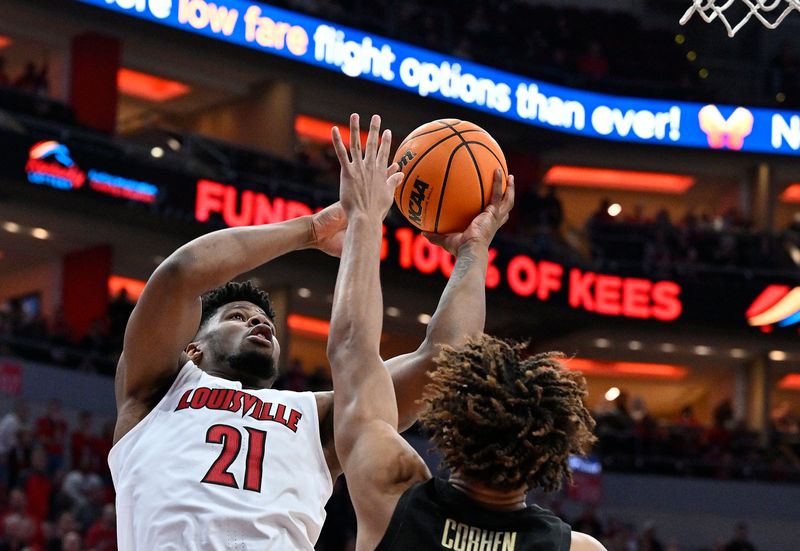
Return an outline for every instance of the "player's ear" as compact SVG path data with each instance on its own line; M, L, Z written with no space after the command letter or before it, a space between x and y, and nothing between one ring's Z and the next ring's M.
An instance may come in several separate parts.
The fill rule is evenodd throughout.
M185 351L189 358L195 365L199 365L202 360L203 353L198 342L189 343L185 349Z

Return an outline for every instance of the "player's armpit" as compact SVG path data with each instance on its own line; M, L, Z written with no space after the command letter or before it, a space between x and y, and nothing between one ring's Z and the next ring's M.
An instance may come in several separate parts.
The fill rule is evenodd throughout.
M410 487L431 477L430 471L417 453L389 424L379 420L373 422L362 424L360 433L352 447L344 466L352 500L359 520L359 541L365 548L372 549L380 542L388 526L400 497Z
M607 551L603 545L593 537L584 533L572 531L572 540L570 548L570 551Z
M150 400L153 392L162 387L164 380L174 376L179 370L179 358L184 348L194 335L199 324L201 312L201 303L197 292L188 292L183 284L186 268L179 263L168 259L159 266L150 278L130 317L125 333L122 358L119 363L116 390L118 406L131 397L144 403Z
M314 392L315 396L317 408L321 443L328 468L332 479L336 479L343 471L336 452L333 419L333 399L334 395L333 391L326 391L324 392Z

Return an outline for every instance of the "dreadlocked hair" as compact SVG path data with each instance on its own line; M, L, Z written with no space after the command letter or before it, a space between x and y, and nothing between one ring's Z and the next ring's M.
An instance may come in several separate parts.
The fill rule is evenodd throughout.
M528 343L512 343L483 334L469 340L458 348L444 345L435 359L437 368L431 375L432 381L423 400L424 410L419 419L435 446L442 452L444 465L468 478L501 490L513 490L524 486L530 489L539 487L547 491L559 490L563 479L572 480L568 459L571 454L585 455L596 440L592 432L596 424L583 402L587 394L585 380L581 374L566 370L559 361L566 356L559 352L542 353L523 359L522 355Z
M250 302L263 309L266 315L271 319L275 320L275 313L268 293L257 287L250 280L243 282L237 282L231 281L222 286L213 289L202 295L201 299L202 303L202 311L200 324L201 328L206 322L223 305L238 301L245 301Z

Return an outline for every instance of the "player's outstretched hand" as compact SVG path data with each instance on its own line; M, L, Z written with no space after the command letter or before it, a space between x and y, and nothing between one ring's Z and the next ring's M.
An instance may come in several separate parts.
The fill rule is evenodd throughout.
M457 255L462 246L472 244L488 247L498 229L508 220L510 211L513 207L515 194L513 175L509 174L505 194L502 189L502 170L498 168L494 174L491 202L470 224L465 231L451 234L439 234L427 232L422 232L430 242L440 246L452 254Z
M332 131L333 144L341 166L340 185L340 202L345 213L349 219L356 215L365 215L382 221L392 204L395 189L402 180L403 176L396 164L389 166L389 157L391 142L391 134L389 130L384 131L379 143L380 126L381 120L379 116L373 114L365 149L362 156L360 141L359 117L356 113L350 116L350 147L349 156L338 128L334 127Z

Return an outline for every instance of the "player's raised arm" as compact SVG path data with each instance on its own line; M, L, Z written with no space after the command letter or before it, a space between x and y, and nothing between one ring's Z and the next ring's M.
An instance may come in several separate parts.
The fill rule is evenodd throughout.
M299 249L315 247L329 254L339 256L347 221L341 206L337 203L312 216L307 216L276 224L225 229L206 234L182 246L165 260L151 276L131 316L126 329L122 354L117 371L116 392L118 410L129 400L146 403L152 400L153 394L170 383L178 371L180 354L197 331L201 313L200 295L242 273L255 268L285 253ZM118 439L127 428L119 426Z
M427 328L425 340L415 352L390 359L386 362L393 378L399 413L399 429L404 430L416 420L420 406L418 401L428 380L427 374L434 366L433 359L438 351L438 345L447 344L455 347L464 343L467 337L482 333L485 322L485 286L489 257L489 246L497 231L507 220L514 203L514 177L509 175L505 194L502 188L503 173L499 168L494 175L492 198L485 210L474 219L464 232L445 235L425 234L430 241L442 247L457 258L454 268L434 314Z
M397 501L410 482L427 478L427 470L419 457L397 433L398 412L391 378L378 353L382 323L382 300L379 276L381 229L382 221L392 203L393 191L400 179L399 173L386 178L389 151L390 133L385 132L378 148L379 117L373 117L363 157L358 140L358 117L354 114L351 118L351 161L336 128L333 135L335 150L342 166L340 199L349 221L335 290L328 349L334 383L334 427L336 450L349 483L359 523L359 549L374 548L386 529ZM386 499L394 491L396 499Z

